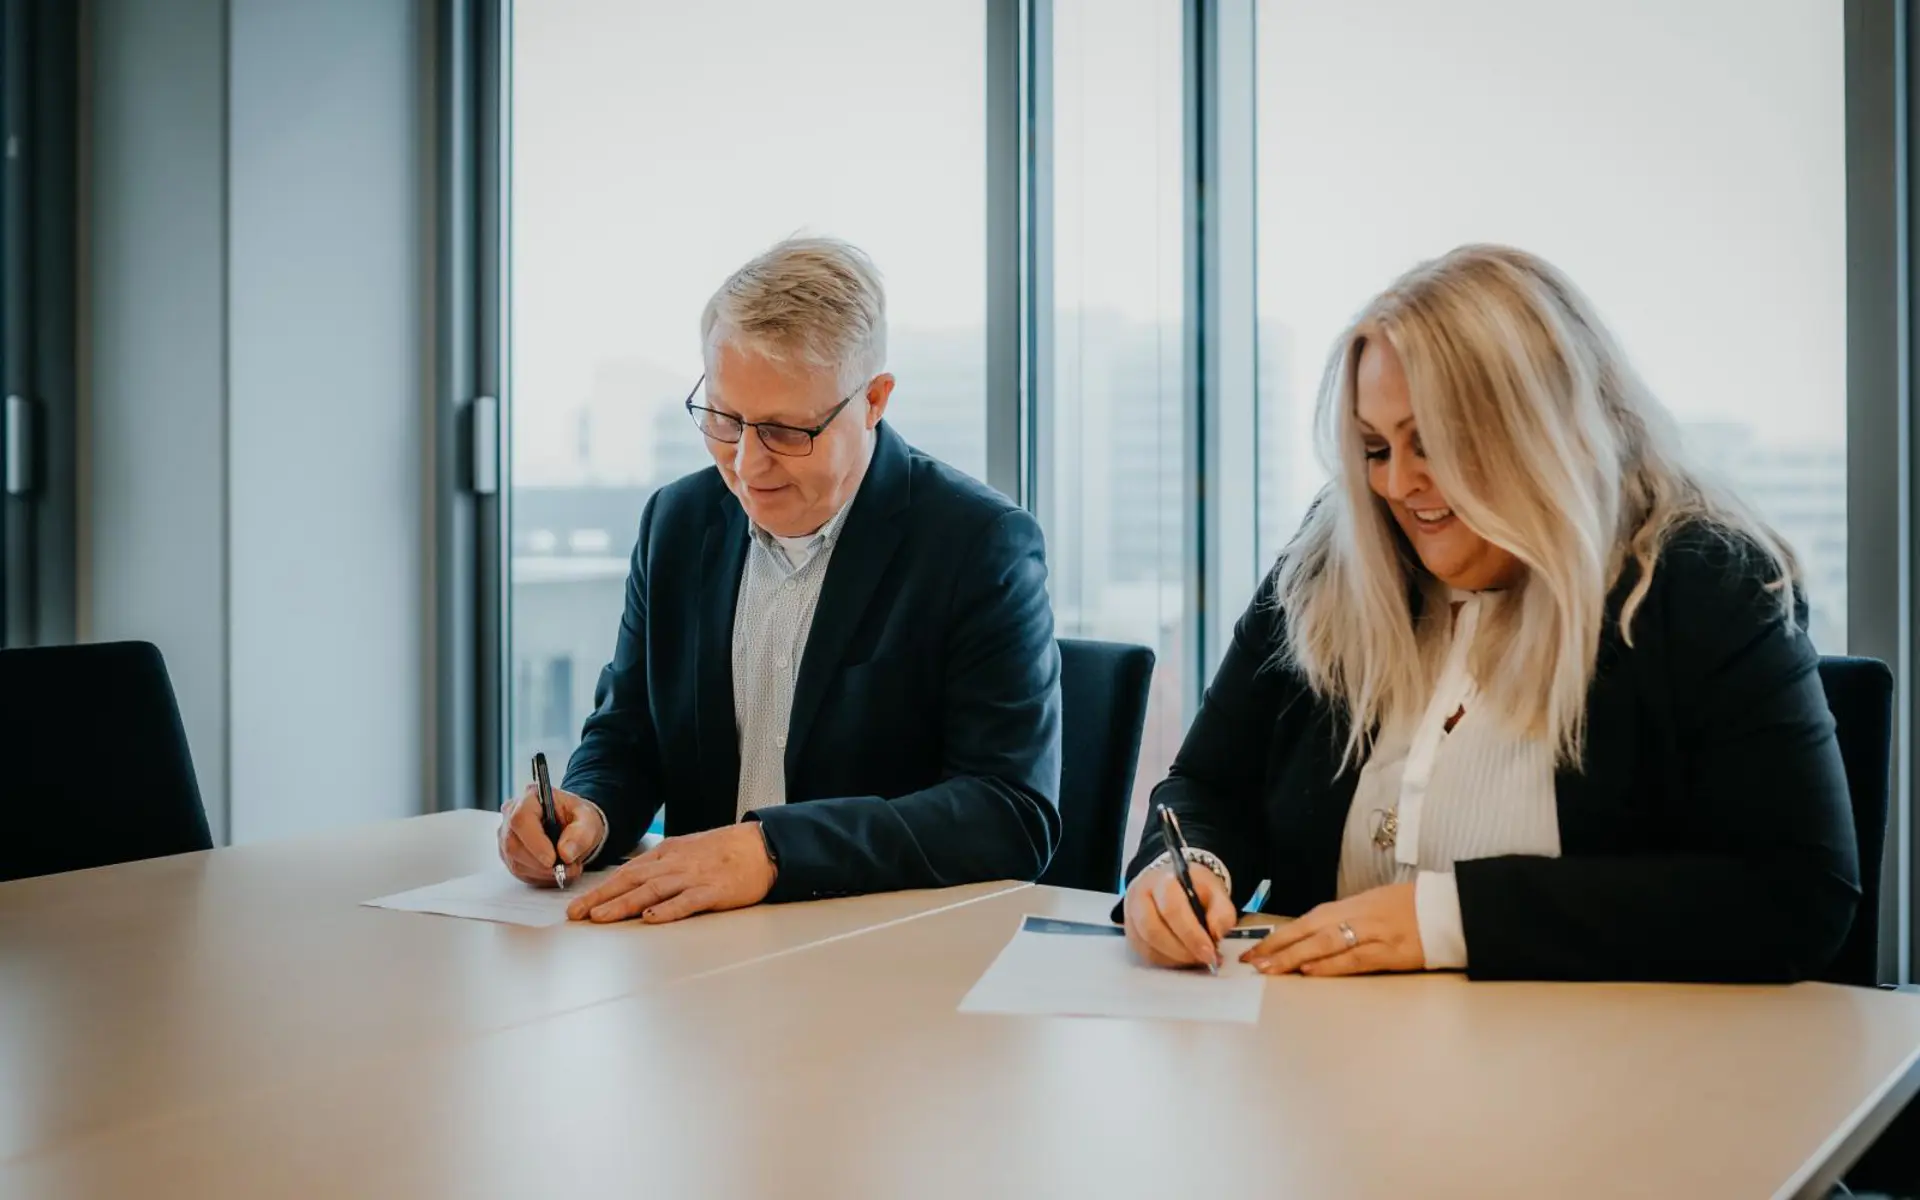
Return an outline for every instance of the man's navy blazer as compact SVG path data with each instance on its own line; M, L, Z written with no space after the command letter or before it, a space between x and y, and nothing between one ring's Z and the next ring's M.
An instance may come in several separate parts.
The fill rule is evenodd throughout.
M868 470L834 547L797 677L785 756L787 804L755 812L779 867L770 902L1038 876L1059 838L1060 687L1041 529L1031 515L987 487L908 445L883 422ZM663 805L669 837L725 826L735 822L740 769L731 651L737 594L750 544L748 518L715 469L706 469L657 491L642 514L616 647L562 786L603 808L610 832L597 861L612 862L629 851Z

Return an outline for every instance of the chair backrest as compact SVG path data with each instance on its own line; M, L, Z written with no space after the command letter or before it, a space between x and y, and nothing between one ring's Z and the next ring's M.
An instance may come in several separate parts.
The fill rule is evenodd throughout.
M211 839L173 689L160 651L146 642L0 650L0 770L6 771L5 793L15 816L0 839L0 881L211 848Z
M1868 658L1822 657L1818 670L1836 726L1836 735L1848 783L1858 846L1862 899L1850 931L1837 957L1822 976L1826 981L1871 986L1877 981L1880 872L1889 808L1894 682L1887 664Z
M1106 892L1119 891L1124 832L1142 737L1155 659L1153 651L1143 646L1060 638L1062 697L1062 774L1059 800L1063 829L1060 843L1040 883Z

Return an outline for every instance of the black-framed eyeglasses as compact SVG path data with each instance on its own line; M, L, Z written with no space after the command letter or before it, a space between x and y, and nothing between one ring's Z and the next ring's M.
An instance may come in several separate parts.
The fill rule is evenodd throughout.
M826 430L847 406L866 389L866 384L836 404L817 425L809 428L770 422L753 422L694 403L694 398L704 383L703 375L685 401L685 407L702 434L712 440L727 444L739 444L747 428L753 428L766 448L777 455L803 457L811 454L817 437Z

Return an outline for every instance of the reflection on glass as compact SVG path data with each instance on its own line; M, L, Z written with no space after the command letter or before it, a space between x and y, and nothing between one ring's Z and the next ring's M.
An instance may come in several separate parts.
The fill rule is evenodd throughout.
M1183 646L1183 367L1181 6L1171 0L1054 0L1055 288L1051 488L1045 507L1058 633L1146 644L1159 655L1127 843L1136 840L1145 794L1165 775L1185 728L1180 673L1189 648Z
M1814 642L1827 653L1846 648L1843 25L1839 6L1718 0L1621 0L1603 5L1546 5L1520 0L1376 0L1365 5L1265 0L1257 8L1261 485L1262 557L1276 555L1325 477L1311 440L1311 414L1324 357L1338 332L1367 299L1404 269L1466 241L1502 241L1545 255L1593 298L1654 390L1682 422L1701 464L1720 473L1793 543L1808 568Z
M628 558L644 503L653 489L711 461L682 401L702 368L697 325L704 301L731 270L781 238L800 232L844 236L871 254L887 279L891 333L890 368L899 380L887 418L910 442L974 475L984 472L985 16L979 0L833 0L803 5L777 0L723 0L675 7L616 0L513 6L511 504L511 760L523 764L538 749L560 763L572 750L618 624Z

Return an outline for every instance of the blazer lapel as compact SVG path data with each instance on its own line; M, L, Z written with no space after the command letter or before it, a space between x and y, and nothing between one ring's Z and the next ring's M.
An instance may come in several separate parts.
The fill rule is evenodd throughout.
M905 531L904 513L910 501L910 466L906 444L883 422L877 428L878 439L869 468L832 552L801 663L792 704L785 764L790 798L795 765L832 680L843 665L847 647L890 564Z
M731 824L737 800L740 768L732 663L732 643L737 597L749 545L744 512L733 495L723 492L705 537L701 556L697 619L696 724L703 799L716 818L723 808L726 814L717 824Z

